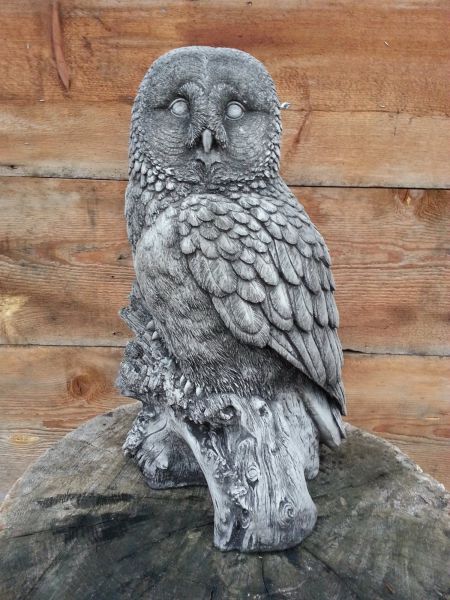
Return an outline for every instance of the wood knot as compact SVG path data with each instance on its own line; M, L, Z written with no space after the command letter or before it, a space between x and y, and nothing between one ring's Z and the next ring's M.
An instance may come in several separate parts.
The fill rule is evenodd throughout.
M250 484L251 483L255 483L259 480L260 476L260 472L259 468L257 464L253 463L248 468L246 473L246 477Z
M251 400L251 404L252 408L256 411L258 411L259 415L263 417L267 416L269 413L269 409L267 403L261 399L257 397L256 397Z
M87 369L85 372L76 374L67 380L67 388L68 394L74 398L83 398L89 401L100 394L107 387L102 375L93 369Z
M86 395L90 387L90 383L88 379L83 375L78 375L69 380L68 383L67 388L70 395L78 397Z
M293 520L295 516L295 511L294 507L290 501L285 499L280 502L279 509L279 521L281 526L286 527L290 525Z

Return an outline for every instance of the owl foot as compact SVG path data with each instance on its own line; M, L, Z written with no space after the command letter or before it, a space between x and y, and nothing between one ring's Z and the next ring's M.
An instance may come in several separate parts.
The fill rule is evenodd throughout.
M178 387L183 390L184 395L188 396L195 390L195 396L200 397L203 392L203 388L199 386L196 386L189 380L183 375L179 378Z
M149 335L150 333L151 335L151 339L153 342L161 339L161 337L159 333L156 329L155 323L153 319L151 319L147 324L145 328Z
M215 426L222 426L228 424L236 414L232 401L234 394L223 394L211 393L205 388L201 386L196 386L183 375L178 382L178 388L181 392L181 397L175 402L171 403L175 411L184 411L184 416L195 423L209 423Z

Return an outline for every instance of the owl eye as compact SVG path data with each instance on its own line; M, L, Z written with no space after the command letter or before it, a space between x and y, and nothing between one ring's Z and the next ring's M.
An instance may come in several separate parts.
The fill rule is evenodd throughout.
M243 107L240 103L233 101L228 104L226 108L226 116L230 119L237 119L241 118L244 112L244 108Z
M169 107L171 111L175 116L180 117L184 116L188 114L189 110L188 102L184 99L182 98L178 98L171 103L170 107Z

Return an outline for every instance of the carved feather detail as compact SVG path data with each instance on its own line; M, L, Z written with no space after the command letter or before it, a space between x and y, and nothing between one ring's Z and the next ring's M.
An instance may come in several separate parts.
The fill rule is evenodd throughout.
M215 307L219 313L225 324L237 338L246 343L252 344L258 347L263 347L267 345L269 338L269 326L262 313L260 308L242 300L236 293L222 298L213 297L212 300Z
M231 200L219 195L190 195L182 204L179 222L181 250L198 285L210 294L212 302L224 323L236 338L243 342L259 347L270 346L282 356L330 394L343 408L344 398L341 382L342 353L336 331L338 324L338 314L333 295L334 284L329 266L329 255L323 240L300 206L288 198L285 203L278 198L264 197L254 194L237 195Z

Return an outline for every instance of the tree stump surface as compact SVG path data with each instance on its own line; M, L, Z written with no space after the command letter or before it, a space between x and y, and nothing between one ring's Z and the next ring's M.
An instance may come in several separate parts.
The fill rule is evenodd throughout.
M385 441L349 426L347 441L335 452L322 447L319 476L308 484L319 515L315 530L301 545L285 551L259 554L222 552L213 547L213 509L207 488L199 486L156 491L149 488L137 466L123 455L121 447L139 408L135 403L96 418L65 437L37 461L13 487L1 508L0 559L0 596L1 600L50 599L66 600L165 599L201 600L234 599L369 600L373 599L438 600L450 598L450 539L449 494L396 448Z

